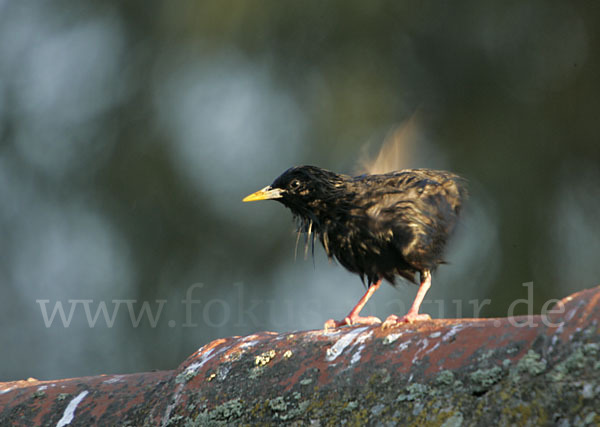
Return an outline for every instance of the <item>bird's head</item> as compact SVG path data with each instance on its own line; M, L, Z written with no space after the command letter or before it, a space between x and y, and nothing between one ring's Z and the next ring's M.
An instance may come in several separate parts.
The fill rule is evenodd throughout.
M244 198L244 202L264 200L277 200L292 210L294 214L313 219L318 213L338 192L344 180L344 176L313 166L299 166L290 168L274 180L272 184Z

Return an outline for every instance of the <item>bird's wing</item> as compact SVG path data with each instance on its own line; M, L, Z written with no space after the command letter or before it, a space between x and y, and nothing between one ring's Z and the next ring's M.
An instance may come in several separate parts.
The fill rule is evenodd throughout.
M373 228L400 250L407 261L424 259L425 255L430 254L430 263L441 262L441 250L447 237L454 227L462 203L467 194L461 178L451 173L424 169L399 171L395 173L375 176L368 187L371 191L370 205L365 208Z

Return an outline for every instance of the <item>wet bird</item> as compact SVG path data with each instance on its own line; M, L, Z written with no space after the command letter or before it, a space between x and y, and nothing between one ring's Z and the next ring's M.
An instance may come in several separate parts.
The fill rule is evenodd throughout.
M389 173L354 176L339 174L313 166L300 166L288 169L268 186L244 198L244 202L263 200L276 200L291 210L298 223L298 232L304 232L314 245L314 235L318 237L329 258L335 259L348 270L359 275L367 287L366 293L342 321L328 320L324 328L333 328L345 325L381 323L379 319L373 316L361 317L360 312L368 300L384 280L394 285L398 276L420 285L411 307L405 316L390 315L383 326L430 319L430 315L418 313L420 306L431 284L431 274L443 261L443 250L456 224L462 206L467 196L465 180L450 172L426 169L407 169Z

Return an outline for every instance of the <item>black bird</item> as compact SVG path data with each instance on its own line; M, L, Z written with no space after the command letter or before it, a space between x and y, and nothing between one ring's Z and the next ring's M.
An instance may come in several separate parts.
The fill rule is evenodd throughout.
M425 169L409 169L383 174L351 176L336 173L313 166L301 166L288 169L270 185L244 198L244 202L273 199L282 203L291 210L298 221L298 231L306 233L309 240L317 235L329 257L334 258L349 271L356 273L368 284L366 293L342 321L327 320L325 328L362 323L366 324L381 323L377 317L360 317L360 311L384 279L393 285L398 275L414 283L418 272L421 285L410 309L403 317L392 315L386 319L384 326L402 322L430 319L428 314L419 314L419 308L431 283L431 273L443 260L443 250L456 223L461 207L467 196L465 180L450 172Z

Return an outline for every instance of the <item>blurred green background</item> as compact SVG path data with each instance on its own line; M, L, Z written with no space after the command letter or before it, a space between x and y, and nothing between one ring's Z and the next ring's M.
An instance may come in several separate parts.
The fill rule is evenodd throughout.
M249 1L175 2L149 1L30 1L0 1L0 381L33 377L40 379L172 369L199 347L216 338L268 330L287 331L321 327L326 318L342 318L364 292L359 278L328 262L321 248L305 261L301 249L294 259L295 234L290 213L277 203L241 204L243 196L264 186L291 165L311 164L351 174L365 148L372 156L393 129L417 114L418 130L400 162L406 167L445 168L469 178L472 198L447 257L451 264L439 267L423 310L439 317L506 316L512 302L528 296L523 283L533 282L533 305L518 304L515 313L539 312L545 302L600 283L600 129L600 9L596 2ZM417 287L401 284L379 290L364 311L382 317L408 309ZM156 316L155 324L143 314L137 319L144 301ZM58 302L65 311L65 324L58 313L48 321ZM107 306L108 322L98 307ZM478 314L473 303L485 304Z

